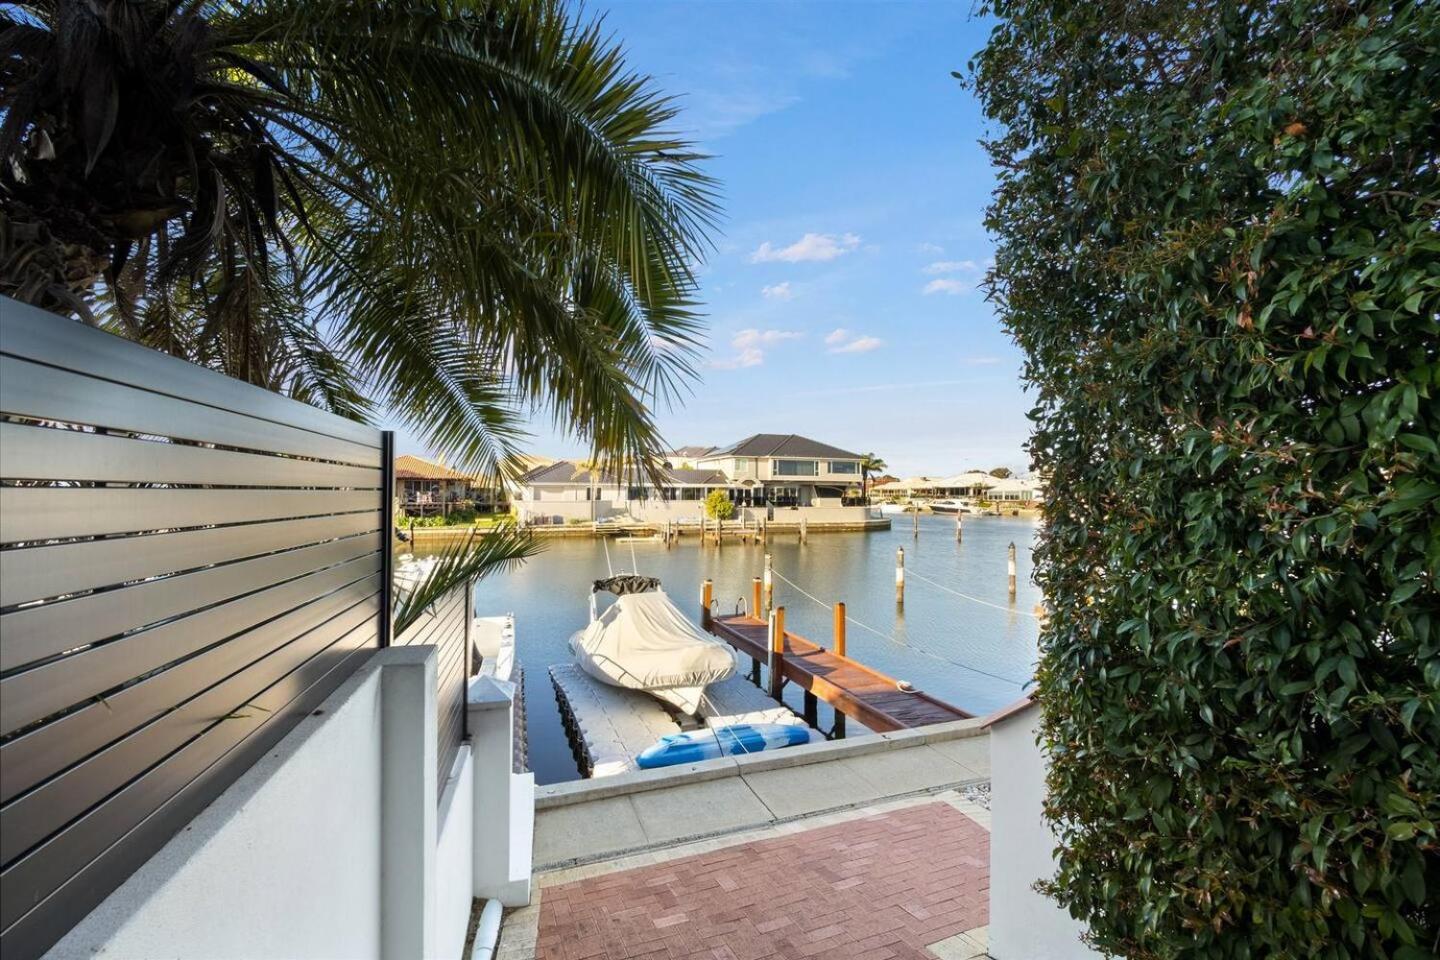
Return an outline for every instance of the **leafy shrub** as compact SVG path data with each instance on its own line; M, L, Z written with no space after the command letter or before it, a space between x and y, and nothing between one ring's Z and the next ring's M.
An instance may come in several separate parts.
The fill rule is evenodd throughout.
M704 499L704 507L706 516L712 519L726 520L733 517L735 510L735 505L729 498L726 492L721 490L714 490Z
M1002 18L972 73L986 112L1000 130L987 146L1002 173L988 223L999 238L992 287L1004 320L1027 355L1026 375L1035 390L1033 459L1050 483L1037 573L1052 613L1041 637L1042 737L1052 752L1047 813L1060 839L1058 874L1047 890L1087 923L1098 946L1130 957L1431 957L1440 942L1440 667L1440 402L1440 245L1435 224L1440 212L1440 4L1254 3L995 0L988 11Z

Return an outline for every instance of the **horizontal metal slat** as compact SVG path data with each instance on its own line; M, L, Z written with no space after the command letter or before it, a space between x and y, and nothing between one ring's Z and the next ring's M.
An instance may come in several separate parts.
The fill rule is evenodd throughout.
M56 369L10 356L0 356L0 412L34 419L59 421L260 451L280 453L372 467L381 466L379 449L368 445L335 438L139 388Z
M222 489L136 489L0 487L0 542L8 543L161 530L377 510L379 495L374 491L342 491Z
M90 327L70 321L9 298L0 298L5 321L0 327L0 352L33 359L59 368L126 383L147 384L178 397L203 398L206 403L250 416L299 426L321 435L379 448L381 431L346 419Z
M138 677L199 651L220 640L305 603L314 595L326 593L378 571L378 557L364 557L192 615L93 648L81 654L16 676L36 675L31 679L56 684L60 696L74 704L100 694L129 679ZM11 784L0 784L0 794L8 796ZM74 669L71 659L83 665L84 669Z
M7 672L82 646L233 598L311 572L378 551L381 547L379 534L369 534L328 542L36 606L24 607L0 616L0 668ZM40 714L17 720L23 709L14 701L19 684L11 685L11 678L0 682L7 695L0 702L0 734L7 734L17 726L68 705L63 702Z
M132 537L48 545L0 551L0 606L4 607L255 556L314 543L379 530L381 518L378 508L374 513L349 514L296 520L287 520Z
M373 573L313 599L281 617L258 624L230 640L158 674L24 734L0 747L0 761L6 772L6 781L0 791L0 803L5 803L122 736L161 715L208 684L237 670L249 652L283 643L322 624L360 602L371 599L381 585L379 573ZM378 617L378 600L372 600L372 614Z
M39 956L68 927L81 919L289 731L370 656L376 637L362 627L333 646L324 656L314 658L252 702L261 709L259 716L222 724L176 753L161 767L151 770L83 820L0 874L0 954L11 950ZM174 787L188 776L183 788Z
M379 488L383 482L380 468L355 466L291 457L233 451L193 445L153 441L82 431L6 422L0 424L0 448L6 452L0 467L7 479L280 487Z
M125 784L135 773L149 768L188 741L215 724L243 718L250 698L357 628L369 622L378 634L378 602L360 602L305 632L292 632L277 642L252 644L248 650L237 639L224 647L235 647L232 659L252 658L242 664L216 665L238 667L240 672L216 670L211 678L226 678L209 689L192 688L189 692L194 698L31 792L0 809L0 863L8 863Z

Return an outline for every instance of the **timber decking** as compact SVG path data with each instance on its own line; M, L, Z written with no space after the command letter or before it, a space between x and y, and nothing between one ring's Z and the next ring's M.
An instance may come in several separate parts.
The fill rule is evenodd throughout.
M790 681L876 732L886 732L969 718L974 715L920 691L902 692L896 680L846 657L839 656L796 634L786 631L780 669L783 679ZM761 662L769 662L768 626L765 621L746 615L712 617L708 624L710 632L728 642L741 653Z

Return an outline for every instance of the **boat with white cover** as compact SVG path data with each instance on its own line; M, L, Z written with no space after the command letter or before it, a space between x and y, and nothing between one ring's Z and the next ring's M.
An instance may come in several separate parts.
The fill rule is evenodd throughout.
M605 684L644 692L671 705L689 716L698 713L706 686L732 677L736 670L736 655L728 644L701 631L671 601L656 578L631 574L612 576L594 581L590 598L590 623L570 638L571 652L584 672ZM601 611L600 599L603 594L614 595L614 602Z
M930 502L930 509L936 513L959 514L981 514L981 510L968 501L956 499L943 499Z

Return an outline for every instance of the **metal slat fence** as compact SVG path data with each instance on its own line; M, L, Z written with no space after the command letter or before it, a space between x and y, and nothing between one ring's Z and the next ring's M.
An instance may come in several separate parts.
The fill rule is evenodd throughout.
M395 646L432 644L437 647L437 693L438 779L442 791L461 745L466 737L466 690L471 670L471 634L473 619L473 587L467 583L452 589L417 621L393 640Z
M37 956L108 894L388 639L391 462L386 434L0 297L0 775L0 951L7 957ZM453 757L463 734L464 623L459 633L434 631L444 677L462 676L442 697L442 756Z

